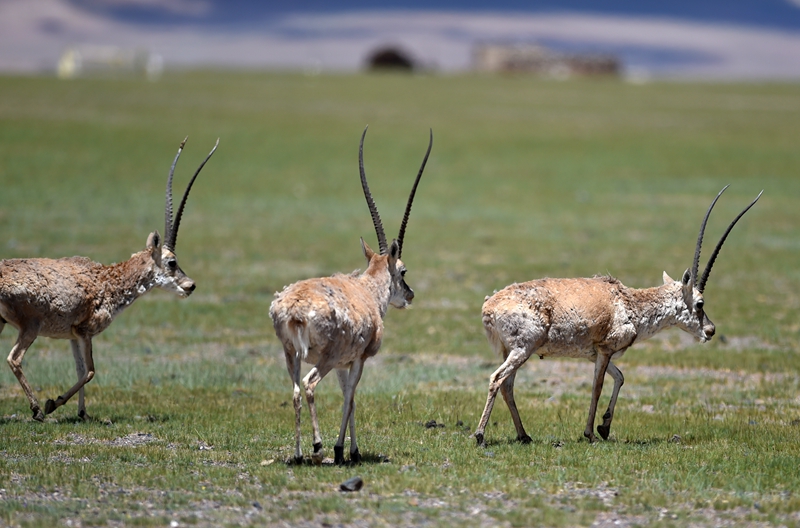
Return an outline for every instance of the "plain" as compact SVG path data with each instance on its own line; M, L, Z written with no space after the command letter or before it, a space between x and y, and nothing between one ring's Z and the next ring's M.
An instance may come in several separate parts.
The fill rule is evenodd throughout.
M556 82L527 77L364 75L355 76L195 72L167 76L157 83L128 79L0 78L0 258L83 255L108 265L142 249L149 231L162 228L165 175L180 140L190 136L174 180L180 189L218 136L220 148L197 180L181 227L181 267L197 282L197 291L185 301L160 292L141 299L94 341L97 375L86 388L90 422L79 422L74 401L39 423L32 422L23 393L8 367L0 370L0 524L34 526L66 525L382 525L631 525L800 524L800 236L800 148L800 85L667 83L635 85L613 80ZM611 273L630 287L656 286L664 269L675 278L690 266L699 224L709 201L730 182L707 227L705 256L732 217L763 188L765 196L732 232L706 289L706 310L718 327L713 341L702 346L676 331L630 349L619 364L626 376L610 441L589 445L582 436L593 366L588 362L531 360L516 378L517 403L534 442L519 445L505 404L496 405L483 450L471 438L485 400L488 375L499 365L483 335L479 310L485 296L514 281ZM299 279L364 268L359 236L373 244L374 234L358 180L357 151L360 132L369 124L364 164L385 224L397 225L431 127L435 143L408 227L403 257L416 296L411 310L389 310L382 352L366 364L357 396L359 437L364 463L354 467L284 465L294 449L291 385L267 310L276 290ZM26 374L42 398L60 393L75 377L68 343L39 338L25 357ZM320 383L317 399L325 448L330 452L338 428L341 397L334 375ZM360 493L342 494L337 485L356 474L366 482ZM16 332L8 325L0 341L10 351ZM304 405L304 438L310 438L310 421Z

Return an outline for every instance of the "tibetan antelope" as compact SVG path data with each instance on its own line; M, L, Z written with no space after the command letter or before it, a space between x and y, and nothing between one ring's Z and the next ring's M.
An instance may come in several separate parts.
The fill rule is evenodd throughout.
M270 307L270 313L276 333L283 345L288 372L292 379L296 440L294 459L296 463L302 462L301 437L301 413L302 401L300 385L301 361L314 365L302 381L311 418L313 433L313 461L321 462L323 452L314 397L315 387L332 369L336 369L343 398L341 428L334 448L336 464L343 464L345 435L349 423L351 464L361 460L356 440L354 395L366 360L379 351L383 336L383 319L389 305L402 309L412 302L414 293L404 280L406 268L401 259L404 235L415 193L429 156L433 139L431 130L428 148L410 194L397 239L388 244L381 221L366 180L363 161L363 142L368 129L364 129L359 148L359 168L362 187L378 239L379 253L375 253L362 238L360 243L368 265L364 273L338 274L329 277L304 280L290 285L277 294Z
M675 281L663 272L663 286L645 289L628 288L615 278L608 276L590 278L560 279L547 278L509 286L487 298L482 308L482 322L492 348L503 357L504 363L491 375L487 401L475 434L478 446L484 446L484 433L499 389L509 409L519 441L526 444L531 441L523 426L515 403L513 390L516 371L530 356L583 358L595 363L592 396L584 435L591 443L596 440L593 431L596 411L606 372L615 380L609 405L597 430L603 440L608 438L618 393L624 381L622 373L611 361L622 356L629 346L653 336L664 329L677 326L703 343L711 339L715 332L715 326L705 313L703 293L712 267L726 238L736 223L760 198L761 193L733 220L715 248L699 281L697 273L704 231L711 211L727 185L712 202L701 224L692 267L686 270L681 281Z
M166 190L165 235L163 242L157 230L148 235L145 249L132 255L128 261L106 266L84 257L13 259L0 260L0 333L7 322L19 330L18 338L6 360L28 398L35 421L41 421L79 392L78 417L87 420L84 397L84 385L93 379L95 372L91 339L105 330L120 313L138 298L157 286L185 298L195 290L195 282L184 274L177 261L175 250L179 225L190 190L198 174L216 149L216 144L195 172L186 189L173 222L172 183L174 170L186 140L180 146L169 171ZM27 350L38 336L70 340L77 371L78 382L55 400L47 399L43 413L22 370L22 360Z

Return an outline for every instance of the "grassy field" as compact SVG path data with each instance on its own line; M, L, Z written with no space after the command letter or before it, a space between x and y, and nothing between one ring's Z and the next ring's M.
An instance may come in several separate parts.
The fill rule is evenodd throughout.
M219 136L220 148L201 174L186 209L177 250L181 266L199 287L187 301L157 291L141 299L94 341L97 376L86 388L90 422L79 421L74 400L41 423L31 421L27 401L9 368L0 368L0 526L414 525L467 526L800 525L800 149L800 85L554 82L525 77L317 76L196 72L146 81L0 77L0 258L83 255L104 263L118 262L144 247L149 232L163 229L163 192L167 170L181 139L190 136L175 177L178 191ZM717 206L707 228L705 257L733 216L763 188L765 195L729 236L706 289L706 310L718 329L713 342L700 346L676 329L632 348L618 364L626 376L609 441L589 445L582 437L590 396L592 364L575 360L530 361L517 376L517 402L533 444L519 445L505 404L496 404L483 450L471 436L483 408L489 375L497 366L479 323L483 297L513 281L610 273L635 288L660 285L662 269L677 278L691 263L699 223L712 197L726 184L732 184ZM403 255L416 296L412 310L388 312L383 350L366 365L358 396L360 467L286 466L295 441L291 386L267 311L274 292L295 280L363 267L359 236L377 246L358 180L356 147L366 123L365 168L389 237L394 235L432 127L435 145L408 226ZM30 348L23 367L41 400L57 396L75 381L68 343L41 338ZM317 400L328 455L338 432L341 398L335 375L321 383ZM359 493L339 493L338 484L357 474L366 482ZM304 450L311 450L310 424L304 407ZM17 333L7 326L1 342L10 351Z

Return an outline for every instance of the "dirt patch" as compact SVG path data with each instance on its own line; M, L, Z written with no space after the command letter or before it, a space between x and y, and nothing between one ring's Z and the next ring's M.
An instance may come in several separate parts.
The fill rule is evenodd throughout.
M705 368L687 368L668 366L621 366L626 382L623 389L627 395L638 393L637 387L649 387L659 380L694 380L713 381L719 390L734 389L738 391L754 390L764 383L800 382L800 375L793 373L781 373L775 372L761 373ZM518 371L515 386L521 388L536 387L549 393L551 398L558 398L564 393L587 392L591 387L594 367L592 362L573 359L547 358L543 360L533 357ZM488 386L489 375L500 365L500 360L493 362L460 356L416 354L392 356L375 358L374 363L385 366L401 363L435 367L447 366L457 371L459 384L471 386L473 382L481 386ZM445 381L430 385L431 390L449 390L454 384ZM606 381L611 382L607 375Z
M150 433L137 432L129 434L125 436L116 438L112 440L99 440L75 433L72 433L64 439L58 439L53 442L54 445L76 445L101 444L119 447L136 447L156 441L156 437Z

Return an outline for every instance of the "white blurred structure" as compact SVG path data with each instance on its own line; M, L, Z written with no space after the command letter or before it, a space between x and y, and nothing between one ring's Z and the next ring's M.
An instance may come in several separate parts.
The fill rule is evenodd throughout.
M82 45L67 48L60 57L57 67L58 78L67 79L85 76L132 76L136 77L143 76L152 81L156 80L162 75L164 62L161 55L141 49L125 49L113 46L101 46Z
M618 76L621 72L621 64L617 57L607 54L565 54L557 53L543 46L532 44L480 44L473 49L473 68L477 71L499 73L532 73L562 79L578 76Z

